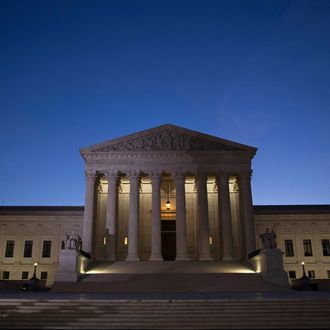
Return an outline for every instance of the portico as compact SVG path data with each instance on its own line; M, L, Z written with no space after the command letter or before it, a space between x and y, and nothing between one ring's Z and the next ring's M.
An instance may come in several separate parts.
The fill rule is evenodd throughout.
M255 148L172 125L165 125L81 149L81 153L86 163L86 195L83 228L82 249L91 255L92 260L124 260L128 261L197 260L203 261L218 260L245 259L249 253L255 250L255 237L250 180L251 176L251 161L256 151Z

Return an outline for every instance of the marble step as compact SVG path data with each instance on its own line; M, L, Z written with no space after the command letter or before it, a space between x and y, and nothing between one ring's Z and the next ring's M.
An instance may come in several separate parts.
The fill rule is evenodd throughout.
M330 329L330 316L328 312L330 307L330 301L299 300L289 301L216 301L203 300L197 301L172 301L168 300L158 301L107 301L87 300L79 301L75 300L69 301L43 300L0 300L1 329L25 328L29 329L36 328L64 329L69 328L79 328L135 329L141 328L166 329L176 328L185 329L247 329L251 328L258 329L266 328L271 329Z
M54 292L146 292L259 292L289 291L290 289L265 282L263 278L258 274L204 273L173 273L137 274L97 274L87 275L78 282L74 283L58 282L54 284L51 290Z

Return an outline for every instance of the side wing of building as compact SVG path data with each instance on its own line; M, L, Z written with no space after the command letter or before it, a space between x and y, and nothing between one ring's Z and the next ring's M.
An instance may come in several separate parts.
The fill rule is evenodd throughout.
M311 278L325 279L330 277L330 205L269 205L265 206L254 206L254 215L256 230L256 244L257 248L262 248L260 235L265 232L267 228L274 231L276 236L277 247L283 251L283 256L284 268L290 279L299 278L302 276L302 262L304 262L307 275Z
M77 206L0 206L0 278L12 280L26 280L32 277L34 269L34 262L39 263L36 270L38 278L44 280L49 285L53 283L58 264L58 254L64 243L66 235L74 229L81 235L83 218L83 207Z

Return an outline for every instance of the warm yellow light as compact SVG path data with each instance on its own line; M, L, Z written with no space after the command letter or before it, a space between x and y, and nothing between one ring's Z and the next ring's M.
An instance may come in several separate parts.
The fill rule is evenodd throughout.
M105 235L103 239L103 244L106 245L107 240Z
M303 265L306 263L302 262L300 263Z
M213 237L211 236L209 236L209 245L213 245Z
M169 210L170 210L170 201L171 200L167 199L166 204L166 209Z
M126 235L124 238L124 245L127 246L128 244L128 238Z
M39 264L36 262L35 261L34 266L37 266Z

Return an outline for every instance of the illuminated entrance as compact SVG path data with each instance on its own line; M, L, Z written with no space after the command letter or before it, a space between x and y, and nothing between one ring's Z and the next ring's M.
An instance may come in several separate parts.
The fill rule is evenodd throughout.
M181 261L191 260L208 261L215 260L246 259L249 253L256 250L255 231L250 183L251 173L251 161L256 151L255 148L173 125L167 124L161 126L90 146L80 150L86 164L86 194L82 230L82 250L91 255L92 260L160 261L163 259ZM209 236L216 237L213 244L210 248Z
M161 223L161 244L162 256L164 261L174 261L176 257L176 221L174 220L162 220Z

